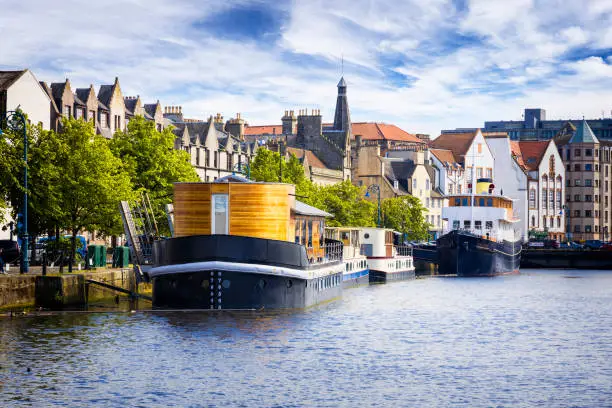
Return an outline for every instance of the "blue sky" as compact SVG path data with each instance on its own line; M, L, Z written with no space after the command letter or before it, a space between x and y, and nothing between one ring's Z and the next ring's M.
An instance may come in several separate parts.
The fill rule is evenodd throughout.
M113 0L94 2L63 0L49 5L48 0L27 0L4 7L0 19L0 68L30 68L41 81L56 82L68 77L75 88L110 83L118 75L125 95L139 95L149 101L160 100L163 105L181 105L188 117L205 118L220 111L227 119L239 112L251 125L278 123L285 109L321 109L325 120L332 120L336 89L343 58L353 121L393 122L408 131L436 135L445 128L482 126L484 120L520 119L524 107L545 107L549 118L612 116L612 0L517 0L333 0L283 1Z

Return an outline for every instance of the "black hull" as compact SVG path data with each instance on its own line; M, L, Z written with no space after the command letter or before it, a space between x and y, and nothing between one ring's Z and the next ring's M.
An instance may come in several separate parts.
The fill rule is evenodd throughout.
M369 272L366 268L366 270L353 273L350 274L344 273L343 278L343 283L342 285L345 289L359 286L364 285L369 283Z
M521 250L521 241L511 242L495 242L482 237L459 231L452 231L437 239L438 270L439 274L454 274L467 277L494 276L506 274L518 273L520 264Z
M245 309L252 310L304 308L340 297L342 292L342 276L341 272L321 278L307 280L291 277L239 272L212 270L203 270L194 272L178 273L160 276L153 278L153 307L158 308L202 309Z
M389 272L374 270L370 270L370 283L385 283L394 281L407 280L415 279L416 277L414 268L413 270L408 270L393 272Z

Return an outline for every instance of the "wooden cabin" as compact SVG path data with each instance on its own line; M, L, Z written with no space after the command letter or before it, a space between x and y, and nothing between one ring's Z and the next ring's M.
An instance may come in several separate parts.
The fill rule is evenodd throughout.
M213 182L175 183L174 188L173 213L174 217L174 236L179 237L195 235L223 234L292 242L300 244L306 248L309 259L319 259L325 255L324 238L325 218L332 215L321 210L303 203L295 199L295 186L290 184L276 183L252 182L241 177L229 176Z

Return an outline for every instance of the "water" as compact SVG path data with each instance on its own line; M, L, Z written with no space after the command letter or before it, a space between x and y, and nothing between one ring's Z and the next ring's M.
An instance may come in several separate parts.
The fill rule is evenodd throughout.
M0 406L84 406L88 407L245 406L400 406L431 407L528 406L599 407L612 406L612 272L542 271L530 270L521 275L488 279L434 278L347 290L342 300L303 311L277 314L138 311L134 313L70 313L14 319L0 318Z

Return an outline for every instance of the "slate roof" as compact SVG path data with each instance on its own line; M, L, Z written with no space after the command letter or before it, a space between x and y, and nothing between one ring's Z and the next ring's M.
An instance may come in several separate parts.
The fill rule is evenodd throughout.
M539 166L550 141L519 141L518 144L520 148L522 159L526 168L531 171L537 170Z
M0 71L0 90L6 90L24 74L28 70L22 70L18 71Z
M278 135L282 134L282 125L264 125L262 126L245 126L244 131L244 135L266 135L271 134L269 135L276 134Z
M385 177L389 180L392 185L395 180L398 180L399 190L405 193L409 193L408 184L408 179L412 177L416 168L416 166L413 161L409 160L394 161L388 160L384 160L384 169Z
M333 217L333 214L324 211L317 208L304 203L298 200L295 200L295 206L291 209L297 214L302 215L322 217Z
M74 103L82 106L86 106L86 104L82 99L81 100L75 92L73 95L74 99Z
M592 131L586 120L583 119L577 126L573 136L571 138L568 143L572 144L573 143L599 143L599 141Z
M442 134L430 142L430 147L437 149L445 149L451 151L456 162L463 163L465 155L470 147L477 132L470 132L468 133L446 133Z
M50 87L52 92L52 96L56 101L61 100L66 86L66 82L61 82L63 83L51 83Z
M152 104L144 104L143 106L146 114L147 114L152 118L150 119L154 118L158 104L159 103L156 103Z
M114 88L114 84L112 85L101 85L97 96L99 101L103 103L105 106L109 106L110 104L113 93Z
M368 122L352 122L352 131L353 135L360 135L363 140L378 140L401 141L418 143L422 144L426 143L414 135L408 133L396 126L391 124Z
M320 168L327 169L328 167L310 150L298 148L291 147L287 147L287 152L290 154L294 154L302 163L305 157L306 157L309 165L316 168Z
M82 101L86 103L88 99L90 90L90 88L77 88L74 93L77 98Z
M137 105L138 100L139 99L135 98L124 97L124 101L125 107L129 114L133 114L136 112L134 112Z

